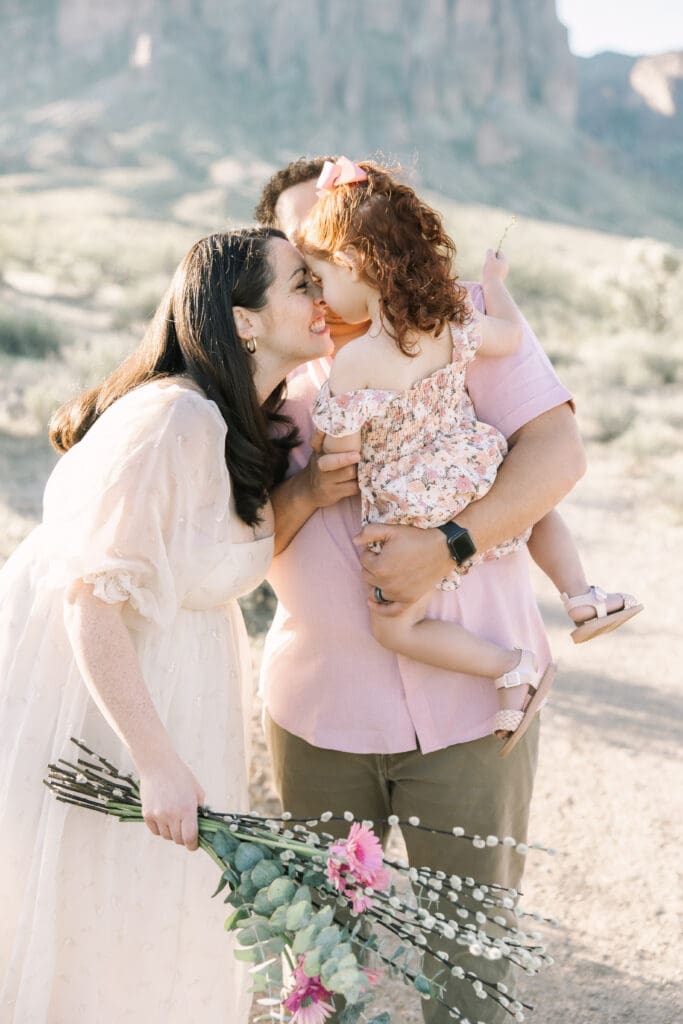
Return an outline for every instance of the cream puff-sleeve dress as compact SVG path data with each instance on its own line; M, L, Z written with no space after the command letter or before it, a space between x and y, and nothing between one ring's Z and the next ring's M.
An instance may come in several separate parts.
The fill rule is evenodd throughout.
M248 641L236 598L254 588L266 574L273 553L272 522L253 532L236 516L225 461L226 425L216 405L181 379L144 385L115 402L59 462L46 485L43 520L14 553L0 573L0 1020L5 1024L178 1024L201 1020L240 1024L248 1017L248 981L223 929L226 909L220 897L211 901L218 874L209 858L153 836L143 824L130 824L57 802L42 784L47 762L75 755L68 738L76 736L126 770L135 770L121 744L92 701L77 668L64 625L63 596L70 580L85 579L104 602L125 602L122 614L135 644L146 685L178 751L205 790L208 803L220 810L246 810L251 680Z

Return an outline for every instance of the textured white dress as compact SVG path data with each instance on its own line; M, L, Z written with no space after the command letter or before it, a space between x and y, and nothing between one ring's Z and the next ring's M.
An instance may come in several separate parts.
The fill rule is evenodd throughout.
M133 769L122 746L93 703L75 665L63 620L64 589L72 579L85 578L105 602L127 600L122 613L133 637L147 687L179 753L204 787L209 804L219 810L246 809L251 677L247 637L236 598L254 588L266 574L273 553L272 535L258 539L235 514L224 456L226 426L216 406L180 380L143 386L116 402L58 464L46 486L43 520L0 571L0 1021L4 1024L125 1024L181 1024L198 1020L242 1024L248 1018L248 975L232 955L231 940L222 928L227 909L220 898L209 899L219 878L211 859L153 836L143 824L128 824L57 802L42 784L46 763L76 753L68 738L75 735L128 771Z

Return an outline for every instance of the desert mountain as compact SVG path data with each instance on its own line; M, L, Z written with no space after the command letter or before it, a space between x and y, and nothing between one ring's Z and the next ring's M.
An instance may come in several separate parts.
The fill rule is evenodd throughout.
M459 201L495 203L542 217L679 240L683 237L683 130L683 54L637 59L607 53L586 61L573 56L551 0L174 0L1 0L0 170L6 173L49 172L57 180L74 181L108 168L156 168L138 197L142 206L163 210L164 203L227 174L234 179L237 212L244 216L250 186L240 168L274 164L303 153L382 154L413 167L418 180Z

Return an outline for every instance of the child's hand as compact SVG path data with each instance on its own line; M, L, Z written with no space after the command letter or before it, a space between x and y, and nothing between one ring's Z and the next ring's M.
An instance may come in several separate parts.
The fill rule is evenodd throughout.
M509 263L504 254L499 250L497 254L493 249L487 249L482 271L482 282L495 280L504 281L508 275L509 269Z

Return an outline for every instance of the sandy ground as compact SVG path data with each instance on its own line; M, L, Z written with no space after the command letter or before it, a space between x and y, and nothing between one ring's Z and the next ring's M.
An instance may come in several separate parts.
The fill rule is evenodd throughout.
M637 592L646 611L621 631L576 648L570 641L561 605L546 580L538 576L538 595L560 668L552 702L544 714L543 742L532 817L532 837L559 849L554 859L538 853L529 856L524 888L526 906L556 915L562 925L547 938L557 963L541 977L528 980L525 990L537 1007L531 1019L541 1024L675 1024L683 1021L681 970L682 911L680 853L683 848L683 769L680 753L682 710L680 692L683 658L680 588L683 525L658 510L653 515L644 481L627 473L603 448L590 452L591 470L563 507L581 547L590 578L603 585ZM0 561L38 519L42 488L53 459L44 441L0 429ZM418 998L394 982L381 984L377 1008L392 1008L394 1024L417 1024L421 1019ZM258 733L252 773L255 806L275 807L267 757ZM254 635L254 659L257 664L262 637Z

